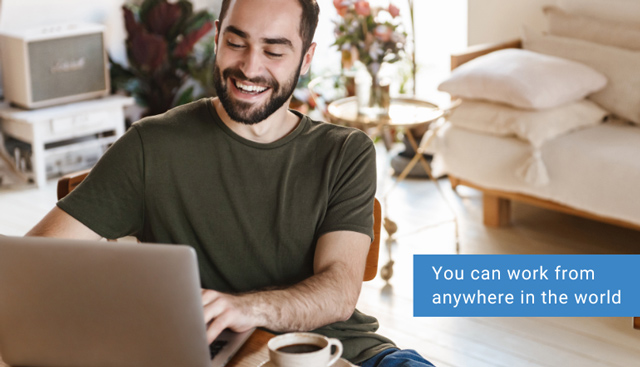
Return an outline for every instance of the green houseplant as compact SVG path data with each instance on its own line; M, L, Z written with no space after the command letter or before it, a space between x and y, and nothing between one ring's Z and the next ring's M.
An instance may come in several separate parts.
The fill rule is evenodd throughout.
M162 113L175 106L189 102L202 96L196 94L196 89L203 91L203 95L210 95L214 94L213 81L213 65L215 57L213 39L198 43L213 27L214 15L204 10L194 13L192 4L187 0L180 0L174 3L164 0L145 0L139 5L123 5L125 26L127 32L126 47L129 66L125 66L110 60L113 91L125 91L134 96L138 104L146 108L144 115L153 115ZM186 83L191 79L194 83Z

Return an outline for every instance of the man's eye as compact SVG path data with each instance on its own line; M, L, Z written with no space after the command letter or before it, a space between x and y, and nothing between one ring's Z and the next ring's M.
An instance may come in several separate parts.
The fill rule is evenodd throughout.
M232 48L241 48L244 46L237 44L233 43L229 41L227 41L228 46Z
M265 53L269 56L278 58L283 56L283 54L273 53L274 52L265 51Z

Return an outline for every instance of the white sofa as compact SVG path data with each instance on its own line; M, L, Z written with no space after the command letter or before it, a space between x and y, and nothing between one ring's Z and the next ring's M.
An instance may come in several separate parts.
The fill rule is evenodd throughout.
M484 194L484 223L489 226L501 226L509 223L509 209L511 200L523 202L632 228L640 229L640 147L640 127L613 123L607 123L575 131L550 141L542 147L541 152L551 181L542 187L527 183L514 174L523 160L530 154L531 149L528 143L514 137L501 137L484 134L452 126L446 126L439 132L438 153L454 188L461 184L481 190ZM474 58L499 49L520 47L520 40L502 44L481 47L452 56L452 69Z
M466 185L483 191L484 223L488 226L501 226L509 223L510 202L514 200L635 229L640 229L640 126L624 123L609 122L580 129L558 137L544 144L540 150L549 179L545 185L534 185L523 180L514 173L531 152L531 144L515 137L504 137L484 134L452 125L445 126L438 134L437 155L443 169L450 177L452 186ZM610 23L616 16L624 18L621 24L630 25L629 42L640 44L640 2L624 0L582 0L581 16L602 16ZM478 46L451 56L452 70L473 59L501 49L522 47L523 41L518 40L499 44ZM640 63L628 70L630 78L624 78L625 88L631 93L640 93ZM640 100L632 100L623 112L631 119L640 116ZM640 49L621 51L625 58L640 57ZM578 0L558 0L560 6L565 5L570 11ZM619 83L614 76L608 75L610 84ZM606 109L598 99L589 97ZM597 69L601 66L596 62L592 67ZM564 27L570 22L561 23L555 22ZM594 44L593 48L602 47Z

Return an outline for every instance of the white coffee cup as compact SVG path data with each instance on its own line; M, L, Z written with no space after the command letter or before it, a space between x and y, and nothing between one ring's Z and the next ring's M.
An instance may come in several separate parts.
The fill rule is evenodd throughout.
M343 347L339 339L329 338L319 334L299 332L293 332L274 337L268 342L269 355L271 364L278 367L326 367L335 363L342 356ZM336 347L335 353L331 353L332 346Z

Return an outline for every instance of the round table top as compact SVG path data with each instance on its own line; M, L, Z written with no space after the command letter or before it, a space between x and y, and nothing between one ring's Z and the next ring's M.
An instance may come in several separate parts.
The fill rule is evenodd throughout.
M403 128L410 128L435 121L444 115L444 111L435 104L422 100L411 98L392 98L391 100L388 117L373 118L365 115L358 115L357 97L348 97L331 102L327 109L329 115L333 123L348 125L364 125L377 126L381 124L392 127Z

